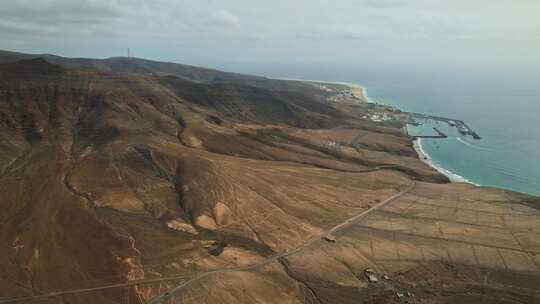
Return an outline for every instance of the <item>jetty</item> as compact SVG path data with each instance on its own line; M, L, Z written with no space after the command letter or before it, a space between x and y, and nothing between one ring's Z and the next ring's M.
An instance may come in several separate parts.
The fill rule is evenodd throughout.
M435 127L433 127L434 131L437 132L438 135L417 135L411 137L415 138L447 138L448 136L437 128Z
M473 137L473 138L477 140L481 139L481 137L463 121L461 120L437 116L409 112L407 113L411 118L418 119L424 119L429 120L440 121L446 123L451 127L456 127L459 132L463 135L469 135ZM446 138L446 135L436 128L433 129L440 135L438 136L417 136L415 137L434 138Z

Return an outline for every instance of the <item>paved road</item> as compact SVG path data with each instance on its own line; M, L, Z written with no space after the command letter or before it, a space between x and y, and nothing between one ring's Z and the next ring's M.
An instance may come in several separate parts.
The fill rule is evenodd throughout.
M207 271L198 274L169 291L155 297L146 302L146 304L155 304L169 299L177 293L199 280L214 274L241 271L246 271L251 270L273 263L282 258L288 257L301 251L314 243L323 239L326 235L338 232L354 224L361 219L382 208L414 189L416 183L412 180L409 185L398 193L390 197L373 207L348 219L320 235L312 238L308 240L301 245L292 250L274 255L266 259L259 263L243 266L229 268L225 268Z

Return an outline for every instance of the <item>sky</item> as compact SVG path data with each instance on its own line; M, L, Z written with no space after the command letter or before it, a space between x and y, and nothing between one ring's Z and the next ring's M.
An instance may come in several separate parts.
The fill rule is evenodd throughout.
M535 0L274 0L33 0L4 1L0 10L0 49L33 53L50 53L72 57L95 57L125 56L129 47L135 56L159 60L211 66L221 63L264 63L353 64L412 64L460 66L540 66L540 1Z

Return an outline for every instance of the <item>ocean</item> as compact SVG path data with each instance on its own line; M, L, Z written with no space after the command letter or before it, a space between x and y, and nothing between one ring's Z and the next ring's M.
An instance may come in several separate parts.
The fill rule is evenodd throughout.
M375 65L353 66L296 64L292 65L272 64L235 64L218 66L226 70L279 78L309 79L334 82L345 82L357 84L366 88L368 97L373 101L396 106L403 110L436 115L463 120L482 137L479 141L467 136L460 135L455 128L450 128L445 123L434 124L450 137L443 139L421 139L421 148L428 156L431 163L445 172L454 179L485 186L492 186L540 196L540 73L531 69L493 68L460 69L420 66L387 66ZM431 132L432 125L425 124L417 128L410 128L411 132Z

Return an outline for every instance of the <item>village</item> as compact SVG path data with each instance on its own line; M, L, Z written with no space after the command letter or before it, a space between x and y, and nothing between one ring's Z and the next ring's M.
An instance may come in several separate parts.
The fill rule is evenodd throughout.
M427 122L440 122L447 123L449 127L455 127L461 135L465 136L469 135L478 141L481 137L470 127L462 120L430 115L411 112L405 112L391 106L375 103L370 103L366 114L362 118L373 122L384 123L389 123L396 122L416 126L421 125ZM445 138L449 137L439 129L435 127L433 128L437 135L418 135L412 136L418 138ZM407 131L405 127L404 129L405 133Z

